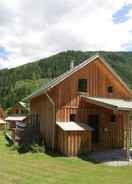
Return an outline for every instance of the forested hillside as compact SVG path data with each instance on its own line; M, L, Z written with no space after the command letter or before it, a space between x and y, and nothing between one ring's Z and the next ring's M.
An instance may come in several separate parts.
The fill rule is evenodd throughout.
M76 66L87 58L91 57L93 55L97 52L92 52L70 51L66 51L68 52L63 52L45 59L42 59L33 63L27 64L16 68L10 69L5 69L0 71L0 101L1 105L7 108L14 104L16 102L22 99L35 90L41 86L46 84L49 80L63 73L69 69L70 67L70 63L73 59ZM98 52L100 55L102 55L106 60L111 65L130 87L132 87L132 52Z

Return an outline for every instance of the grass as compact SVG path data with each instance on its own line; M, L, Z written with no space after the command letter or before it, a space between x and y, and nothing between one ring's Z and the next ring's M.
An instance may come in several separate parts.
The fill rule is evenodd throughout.
M79 158L71 158L59 157L52 156L42 153L34 153L36 154L31 153L21 154L17 153L17 151L13 151L10 147L7 146L3 136L0 133L0 184L75 184L73 183L80 184L118 184L132 184L132 167L129 166L125 167L111 167L105 166L101 164L96 164L83 160Z

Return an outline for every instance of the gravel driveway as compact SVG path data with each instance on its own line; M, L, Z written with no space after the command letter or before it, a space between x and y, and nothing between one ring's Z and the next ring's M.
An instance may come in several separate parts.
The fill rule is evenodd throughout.
M122 149L117 149L115 150L111 150L100 152L92 152L89 157L90 159L91 160L96 163L101 163L105 164L109 166L121 166L132 165L132 159L129 160L131 161L127 161L126 159L126 155L124 150ZM131 157L132 155L132 149L131 151Z

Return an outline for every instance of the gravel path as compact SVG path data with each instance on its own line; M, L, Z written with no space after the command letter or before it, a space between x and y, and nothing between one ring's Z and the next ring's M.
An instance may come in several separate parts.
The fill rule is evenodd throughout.
M112 150L101 152L94 152L91 154L90 155L90 159L94 161L96 163L102 163L109 166L123 166L132 165L132 159L129 160L131 161L127 161L126 159L125 152L123 149L115 149L117 150ZM131 157L132 155L132 149L131 151Z

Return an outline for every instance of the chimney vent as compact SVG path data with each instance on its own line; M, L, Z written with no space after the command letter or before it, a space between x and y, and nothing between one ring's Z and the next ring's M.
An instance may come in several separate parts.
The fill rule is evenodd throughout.
M74 67L74 61L72 60L70 64L70 69L73 69Z

